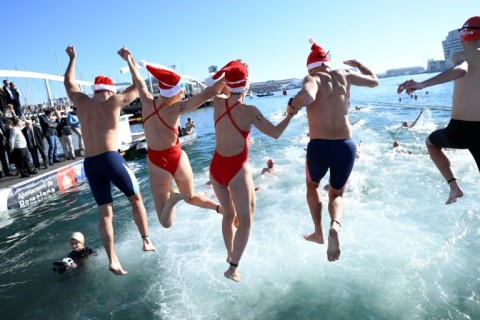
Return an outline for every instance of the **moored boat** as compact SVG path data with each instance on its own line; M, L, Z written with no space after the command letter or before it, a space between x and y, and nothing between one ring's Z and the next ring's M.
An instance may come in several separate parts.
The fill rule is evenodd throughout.
M197 134L195 130L192 130L191 133L180 136L179 139L180 144L182 147L194 143L197 139ZM146 153L148 152L148 146L146 140L144 139L138 143L135 149L139 152Z

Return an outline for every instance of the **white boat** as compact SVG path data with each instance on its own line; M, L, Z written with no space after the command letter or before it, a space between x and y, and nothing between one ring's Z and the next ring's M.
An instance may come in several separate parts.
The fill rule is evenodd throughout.
M194 143L197 139L197 134L195 130L191 130L193 131L189 134L184 135L179 137L179 142L182 147ZM146 153L148 152L148 148L146 140L144 139L145 140L139 142L136 146L137 151Z

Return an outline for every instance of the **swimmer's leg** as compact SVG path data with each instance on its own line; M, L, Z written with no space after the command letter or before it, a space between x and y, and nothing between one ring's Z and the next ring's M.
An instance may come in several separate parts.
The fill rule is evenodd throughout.
M115 252L114 243L113 216L113 206L111 202L107 204L101 205L99 207L100 214L99 229L101 238L109 260L109 270L113 273L117 275L123 275L128 273L123 269Z
M133 217L142 238L143 245L142 247L143 251L156 251L155 247L148 237L149 230L148 226L148 222L147 218L146 211L140 192L139 192L134 195L128 198L128 199L131 204L133 213Z
M463 196L463 192L458 185L455 180L450 180L454 178L453 173L451 169L450 161L442 150L442 148L438 147L431 143L428 136L426 140L426 145L430 156L432 160L446 181L451 181L449 182L450 192L446 204L450 204L456 202L457 199Z
M154 198L156 206L157 214L159 218L160 224L165 228L169 228L172 226L176 216L175 206L179 201L184 200L191 196L188 194L184 194L176 192L176 190L172 189L168 193L156 191L156 198Z
M328 207L330 215L331 220L328 239L327 256L328 261L332 262L338 260L340 256L341 250L340 252L339 234L341 223L343 217L344 209L344 202L343 197L344 187L340 190L334 188L330 185L329 194L329 202Z
M308 176L307 178L306 184L307 188L306 196L308 205L313 222L314 226L314 233L306 234L303 236L305 240L310 241L321 244L324 244L324 239L322 227L322 203L318 188L319 184L308 179Z

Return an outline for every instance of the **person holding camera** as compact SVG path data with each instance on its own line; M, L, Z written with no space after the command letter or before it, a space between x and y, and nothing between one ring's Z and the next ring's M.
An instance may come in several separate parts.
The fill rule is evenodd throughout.
M56 128L58 124L51 119L52 114L52 110L46 109L43 115L40 115L39 118L40 124L44 135L47 141L48 145L48 156L49 164L52 165L55 163L62 162L58 159L57 152L57 133Z
M72 136L72 132L70 127L67 122L67 118L62 116L60 112L56 110L56 119L57 125L56 129L57 131L57 135L61 144L64 154L64 158L67 160L75 160L75 152L73 144Z
M52 270L60 274L64 273L68 269L76 269L78 266L80 261L88 257L92 254L97 253L93 249L85 246L85 238L81 232L74 232L70 237L70 243L72 250L68 256L59 261L54 262Z

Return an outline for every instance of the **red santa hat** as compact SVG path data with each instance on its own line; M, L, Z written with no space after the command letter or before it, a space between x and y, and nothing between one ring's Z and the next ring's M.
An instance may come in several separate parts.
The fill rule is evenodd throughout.
M248 71L247 67L243 64L236 60L232 60L226 65L213 75L205 80L206 86L211 86L214 84L224 76L227 89L234 93L240 93L244 91L247 86L248 78Z
M139 64L147 69L159 82L160 95L166 97L172 97L179 93L183 88L181 79L182 79L180 75L169 69L163 66L151 63L148 63L144 61L140 61Z
M475 16L470 18L469 18L464 24L460 30L460 40L465 42L477 40L480 40L480 16Z
M307 60L307 69L309 70L320 66L324 64L328 66L330 65L328 54L324 49L317 45L314 39L310 37L309 41L312 45L311 48L311 52L308 57Z
M94 92L101 91L111 91L116 94L116 87L111 79L107 77L102 76L98 76L95 78L95 82L91 87Z

